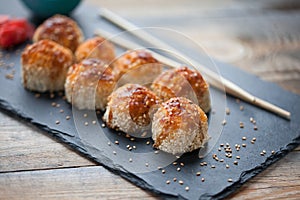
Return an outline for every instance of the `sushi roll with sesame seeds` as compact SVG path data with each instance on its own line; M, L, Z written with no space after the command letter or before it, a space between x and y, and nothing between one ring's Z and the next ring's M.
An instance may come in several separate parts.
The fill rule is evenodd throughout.
M209 137L207 132L208 128L207 116L206 115L199 106L195 104L191 101L183 97L176 97L170 99L162 104L153 117L152 126L152 138L154 141L154 147L166 152L173 154L178 154L183 153L190 152L201 147L205 144Z
M82 61L71 66L68 72L65 84L65 93L67 101L79 109L86 109L90 110L97 109L105 110L107 102L107 98L113 90L115 86L115 78L110 67L100 60L90 58Z
M152 56L153 55L148 52L143 50L136 50L132 51L129 51L124 54L120 57L116 59L116 60L113 64L114 68L114 72L118 75L119 79L119 86L123 85L127 83L144 84L152 83L152 82L162 71L162 64Z
M69 49L62 46L55 42L48 40L42 40L38 42L28 46L25 49L22 53L21 59L22 81L24 87L30 90L35 91L42 92L51 91L59 91L64 89L64 84L67 72L69 67L73 64L74 60L73 54Z
M109 64L114 60L115 56L115 52L113 44L101 37L96 37L89 39L79 45L75 53L76 61L79 62L87 58L95 58L99 59L108 64Z
M137 84L127 84L115 90L109 97L108 101L109 100L106 111L103 118L109 128L117 129L129 134L133 134L133 136L138 136L145 131L149 130L151 122L152 117L160 101L155 94L145 87Z
M83 34L80 28L75 21L68 17L61 15L54 15L43 22L36 30L33 36L33 41L36 42L44 39L48 39L56 42L60 44L65 47L69 48L73 53L81 42L83 42L84 38Z
M198 71L192 70L186 67L182 67L175 69L171 69L164 72L155 79L151 86L152 91L160 98L165 101L173 97L181 97L179 96L185 97L191 100L195 103L199 105L204 112L208 112L211 106L210 99L209 86Z

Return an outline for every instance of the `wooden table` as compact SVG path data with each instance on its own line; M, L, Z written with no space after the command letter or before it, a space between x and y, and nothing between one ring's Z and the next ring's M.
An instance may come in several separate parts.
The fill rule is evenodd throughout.
M161 26L175 29L188 35L205 47L209 54L221 60L232 64L258 76L265 80L275 82L286 89L300 94L300 5L300 1L270 0L262 2L205 1L200 3L196 0L185 1L175 0L151 0L144 1L134 0L112 1L99 2L95 0L87 2L106 7L133 21L146 23L150 26ZM153 199L157 197L141 189L72 151L70 148L39 131L0 112L0 199L131 199L135 198L144 199ZM236 193L229 197L235 199L252 199L256 198L265 199L281 198L300 199L300 149L299 147L278 162L274 164L241 187Z

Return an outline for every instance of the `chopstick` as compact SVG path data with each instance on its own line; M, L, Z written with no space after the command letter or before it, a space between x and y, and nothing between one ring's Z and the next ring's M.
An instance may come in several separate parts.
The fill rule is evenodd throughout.
M226 93L241 99L258 107L262 108L266 110L274 113L286 119L290 120L291 113L277 106L270 103L251 94L232 82L220 76L207 68L202 67L200 71L208 82L211 85L219 89L225 87ZM161 48L167 49L174 52L181 57L188 59L188 61L198 68L202 65L190 57L185 55L159 39L142 30L129 32L133 35L151 44ZM139 29L139 27L119 16L111 11L107 9L101 9L100 15L109 21L125 30L130 31L130 30ZM140 47L140 46L132 42L123 39L121 40L112 42L119 42L119 46L120 45L126 48L133 49ZM158 60L168 65L178 67L178 63L167 58L159 54L155 53L155 57L159 56ZM99 35L101 33L98 31Z

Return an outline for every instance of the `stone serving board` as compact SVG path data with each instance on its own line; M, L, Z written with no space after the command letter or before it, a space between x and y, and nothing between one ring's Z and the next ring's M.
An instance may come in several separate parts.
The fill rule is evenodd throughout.
M25 90L20 82L20 54L26 43L14 49L6 50L1 50L3 63L0 67L0 106L2 111L36 126L69 145L75 150L94 160L106 168L130 181L140 187L160 195L165 198L200 199L222 198L233 192L245 182L279 159L300 144L300 96L284 90L272 83L265 82L256 77L229 65L215 61L222 75L254 94L283 108L292 112L291 120L289 121L263 110L243 102L238 102L231 96L226 96L226 105L230 110L230 115L224 115L227 122L216 145L206 157L200 159L197 151L182 155L180 158L169 157L161 152L155 153L151 139L131 139L122 134L106 128L102 128L101 113L78 111L65 101L62 94L40 94L39 98L35 93ZM100 27L112 31L117 31L110 24L97 16L97 10L83 3L71 17L75 19L82 28L86 37L92 37L95 29ZM27 17L36 24L40 22L31 16L17 1L6 1L6 4L1 6L0 13L23 17ZM212 88L213 106L213 111L218 112L214 107L224 97ZM224 147L227 143L232 147L232 158L226 157ZM163 165L164 163L156 157L167 159L166 164L161 169L157 169L159 163ZM256 121L256 125L248 121L252 116ZM131 151L126 150L128 145L136 147ZM212 154L217 154L219 162L212 158ZM10 79L5 75L14 73L14 78ZM241 146L238 152L235 147L235 143ZM239 123L244 122L244 128L240 128ZM253 145L251 142L252 138L257 138ZM196 176L197 172L201 172L201 176ZM70 120L66 120L66 116L70 116ZM98 122L93 127L93 121ZM132 157L132 163L127 159ZM172 164L172 159L178 163ZM210 112L210 117L214 114ZM246 136L246 140L241 139ZM224 144L223 148L219 144ZM186 192L186 187L190 188ZM244 109L240 110L241 105ZM265 154L261 155L264 150ZM169 179L170 183L166 184ZM179 181L183 182L182 186Z

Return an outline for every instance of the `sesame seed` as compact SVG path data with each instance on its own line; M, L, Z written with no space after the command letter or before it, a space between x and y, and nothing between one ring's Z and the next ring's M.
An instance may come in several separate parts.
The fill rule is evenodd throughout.
M242 137L242 140L246 140L246 137Z
M55 107L57 105L55 104L57 103L53 102L52 101L51 106Z
M188 191L189 191L189 187L185 187L185 190Z
M163 174L166 174L164 173L166 172L164 168L162 171Z
M145 163L145 166L148 167L150 165L147 163Z
M167 179L166 184L170 184L170 180L168 180Z
M251 139L251 144L254 144L256 142L252 140Z
M215 168L215 165L211 165L211 168Z
M113 154L116 155L116 151L113 151Z
M136 149L136 146L134 144L133 149Z
M181 161L180 166L184 167L184 162L183 164Z
M246 143L245 145L243 142L242 147L246 147Z
M240 128L244 128L244 123L242 122L240 122Z
M222 121L222 124L223 126L227 124L225 123L227 123L225 119Z
M88 126L88 122L85 122L84 125L87 126Z
M180 171L182 169L179 167L178 166L177 171Z
M177 182L181 185L183 185L185 183L181 180L180 180Z
M204 165L207 166L207 162L203 162Z
M129 158L129 162L132 162L133 161L132 158Z
M253 117L250 117L250 121L252 124L254 120Z
M58 124L60 124L60 121L57 120L55 123Z
M204 182L205 180L205 178L201 178L201 181Z
M63 113L65 111L62 109L58 112Z
M56 107L59 108L60 106L60 104L56 104Z
M219 151L223 150L219 147L218 150Z
M111 146L111 143L110 142L106 143L109 145L107 146Z
M131 151L132 149L132 147L129 147L128 150Z
M174 177L173 180L175 183L177 180L177 178Z
M236 156L236 159L240 159L240 156Z
M261 151L265 154L266 154L266 150Z
M240 110L243 111L244 110L244 106L240 106Z
M256 138L254 137L251 139L254 141L256 141Z
M222 143L221 142L220 147L223 147L225 145Z
M201 174L201 172L197 172L196 175L196 176L200 176Z
M88 116L85 112L85 114L83 114L83 117L86 118Z
M103 123L102 122L102 126L101 124L102 128L105 128L106 125Z
M96 123L95 119L94 121L93 119L92 124L95 125Z
M69 120L70 118L70 116L66 116L66 120Z
M224 162L224 159L220 159L220 162Z
M266 155L262 152L259 154L262 156Z
M271 154L275 154L275 151L273 150L272 149Z
M258 130L258 127L256 126L255 125L253 129L255 130Z
M173 165L177 165L177 162L173 162Z
M228 182L232 182L233 180L229 178L228 181Z
M238 165L238 161L234 161L234 164L237 165Z
M120 142L116 140L115 143L116 144L118 145L119 143Z
M156 154L158 154L160 152L157 150L153 152Z
M150 141L147 141L146 144L149 145L150 143Z
M130 141L135 141L135 138L132 137L131 139L130 137Z
M225 111L227 115L230 115L230 109L228 108L227 107Z
M227 163L226 166L227 170L229 167L229 165Z

